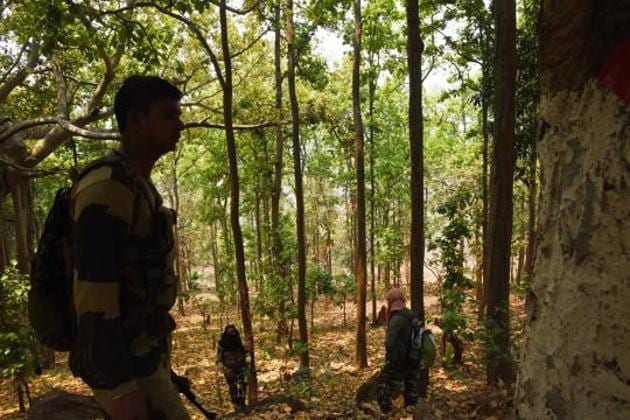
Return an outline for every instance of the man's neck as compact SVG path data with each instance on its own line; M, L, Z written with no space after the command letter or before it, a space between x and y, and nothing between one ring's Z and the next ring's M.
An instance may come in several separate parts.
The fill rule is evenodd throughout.
M121 144L120 149L127 158L130 169L137 174L144 177L149 178L154 165L157 160L157 158L146 152L146 149L142 149L132 146L133 142L123 141Z

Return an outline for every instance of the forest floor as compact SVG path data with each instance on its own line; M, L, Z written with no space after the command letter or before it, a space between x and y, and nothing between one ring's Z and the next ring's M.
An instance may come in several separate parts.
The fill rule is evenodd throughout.
M341 309L324 303L316 305L314 331L312 331L310 352L311 378L307 381L295 381L293 374L298 367L297 356L288 353L285 345L277 345L271 324L262 320L256 323L256 360L259 385L259 399L274 396L292 397L304 403L304 410L296 413L285 403L277 403L246 415L235 415L232 411L226 384L214 364L215 348L220 325L212 325L204 332L201 316L193 314L193 308L188 308L188 316L178 316L178 327L173 344L173 367L178 373L187 375L192 381L194 391L202 404L223 416L259 419L296 418L313 419L379 418L378 406L374 403L365 404L359 409L355 402L355 393L358 387L377 372L384 358L384 327L368 328L368 354L369 368L359 371L354 368L355 317L354 306L347 304L347 322L344 327ZM448 367L438 361L431 371L428 399L422 401L421 419L475 419L494 420L511 418L513 385L502 385L496 388L486 386L480 330L473 307L466 307L473 337L465 339L464 362L462 366ZM54 420L60 404L46 403L64 391L78 396L78 404L90 404L88 388L70 374L64 358L60 357L55 368L47 370L40 376L32 378L29 383L32 399L39 402L39 411L33 411L27 416L19 413L16 394L10 381L0 382L0 419L44 418ZM511 298L512 335L516 350L520 347L525 314L524 298L514 293ZM428 318L439 316L439 307L434 296L426 296ZM413 415L402 409L402 398L395 402L396 408L390 418L411 419ZM99 418L87 409L72 416L65 414L61 418L68 419ZM194 420L203 418L195 408L185 401ZM441 336L439 327L432 326L439 342ZM45 406L51 407L48 414Z

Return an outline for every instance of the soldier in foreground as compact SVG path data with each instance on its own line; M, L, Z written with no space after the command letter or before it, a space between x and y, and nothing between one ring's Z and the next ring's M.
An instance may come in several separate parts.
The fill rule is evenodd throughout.
M188 414L170 377L169 342L175 323L169 312L176 299L178 281L173 270L174 245L173 240L174 212L164 207L160 196L150 178L153 166L161 156L175 149L183 126L180 107L181 91L166 81L154 76L132 76L125 80L115 97L114 111L121 135L120 149L88 165L72 189L71 206L73 217L74 303L77 319L77 329L70 353L70 369L91 387L98 404L114 419L189 419Z

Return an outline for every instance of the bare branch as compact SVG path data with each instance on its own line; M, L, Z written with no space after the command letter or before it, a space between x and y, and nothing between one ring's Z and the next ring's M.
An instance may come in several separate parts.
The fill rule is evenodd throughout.
M36 145L32 149L29 157L26 158L25 165L33 167L47 157L51 153L61 144L72 135L62 127L57 119L57 125L48 132L44 137L42 142ZM112 110L109 110L104 113L100 113L95 109L92 113L80 117L74 120L72 124L80 127L111 115Z
M90 129L86 129L75 125L71 122L66 120L61 119L57 122L64 130L71 134L79 136L84 138L88 138L98 140L119 140L121 135L117 132L108 130L104 131Z
M238 51L235 53L230 54L230 58L235 58L239 56L250 49L267 33L271 30L271 27L267 27L253 40L246 46L242 49Z
M136 3L128 6L112 10L102 10L94 9L95 12L102 14L117 14L137 8L145 7L156 9L162 13L175 19L185 24L198 40L210 58L220 83L222 87L226 84L217 58L214 52L208 43L199 27L191 20L179 14L175 13L160 5L150 2L136 2Z
M38 61L40 44L36 42L30 42L29 45L30 49L26 65L18 71L15 75L4 82L4 84L0 85L0 102L4 102L11 92L25 80L27 76L35 67Z
M19 123L13 125L9 128L0 134L0 145L8 139L13 136L22 131L30 128L45 125L57 124L57 118L37 118L31 120L23 121Z
M113 71L112 63L110 58L106 51L105 47L102 42L97 35L96 31L82 8L71 1L67 0L66 2L69 6L70 10L73 14L77 15L79 19L83 25L86 29L92 40L96 46L99 55L104 62L106 67L106 73L109 73Z
M55 78L57 85L57 92L59 112L59 118L69 118L69 113L67 95L67 88L65 80L61 66L57 59L53 57L52 61L52 65Z
M431 63L428 69L424 72L424 76L422 79L423 84L424 82L428 77L434 68L436 63L436 61L435 57L432 56L431 59Z
M0 85L2 85L16 66L18 65L23 55L29 44L28 42L27 42L23 44L17 57L15 60L0 80Z
M68 172L61 168L47 169L38 169L26 167L17 164L8 160L4 159L0 157L0 164L13 169L20 171L22 176L29 178L34 178L46 176L62 174Z
M198 107L212 112L213 113L217 114L222 115L222 110L214 108L199 101L200 102L185 102L180 105L183 107Z
M224 6L226 10L232 13L240 15L244 15L249 13L258 7L262 2L262 0L259 0L251 6L247 8L243 9L238 9L228 6ZM216 0L210 0L211 3L217 6L220 6L220 2Z
M238 125L238 124L233 125L234 130L253 130L262 128L273 127L279 125L283 125L291 123L288 121L278 122L271 121L255 124ZM184 124L186 129L199 128L210 128L225 129L225 126L223 124L207 122L192 122Z

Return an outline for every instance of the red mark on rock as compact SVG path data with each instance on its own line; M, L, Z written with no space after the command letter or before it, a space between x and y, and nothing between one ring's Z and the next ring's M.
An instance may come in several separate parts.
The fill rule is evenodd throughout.
M607 56L604 62L598 71L597 78L601 83L620 97L626 104L630 104L630 38L619 43L612 53Z

